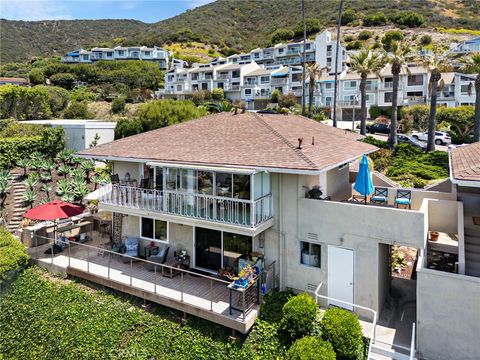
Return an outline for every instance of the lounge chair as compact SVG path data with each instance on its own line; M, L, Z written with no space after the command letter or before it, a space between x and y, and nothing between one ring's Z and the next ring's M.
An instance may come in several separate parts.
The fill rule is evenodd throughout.
M165 244L159 247L159 250L157 254L149 256L146 260L150 262L152 262L160 264L164 264L166 261L168 254L169 250L169 246ZM153 271L155 270L155 265L151 263L145 263L144 265L145 269Z
M135 237L127 237L127 238L122 246L121 251L122 255L123 254L128 256L122 257L123 262L125 263L130 262L130 258L128 257L137 257L138 259L139 253L139 239Z
M397 192L395 200L395 205L398 209L400 205L401 206L405 206L405 208L411 209L411 191L409 190L402 190L398 189Z
M371 198L370 202L374 204L380 204L387 205L388 201L388 188L376 187L375 190L374 194Z

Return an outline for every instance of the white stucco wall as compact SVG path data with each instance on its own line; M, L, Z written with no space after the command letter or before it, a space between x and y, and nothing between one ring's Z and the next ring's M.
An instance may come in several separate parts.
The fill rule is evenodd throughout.
M427 360L446 360L455 359L470 360L479 359L480 351L478 346L480 338L480 278L448 273L429 269L422 269L417 272L417 346L419 358Z

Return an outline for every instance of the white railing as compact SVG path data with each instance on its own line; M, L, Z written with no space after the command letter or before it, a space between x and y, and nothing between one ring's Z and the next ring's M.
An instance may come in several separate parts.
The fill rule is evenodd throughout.
M99 189L99 201L104 204L158 212L167 214L176 215L203 220L219 222L249 227L254 227L266 221L272 217L272 198L271 193L255 200L249 200L183 192L173 191L165 191L113 184L109 184Z
M369 341L369 346L367 359L370 359L371 352L372 346L375 342L376 334L377 316L377 312L370 308L336 299L323 295L319 293L323 283L321 282L315 291L315 300L318 305L318 298L324 299L328 301L333 301L353 308L353 310L357 309L361 309L372 313L373 317L371 335Z
M412 335L411 340L410 353L409 360L413 360L415 359L416 351L416 345L415 347L416 339L416 330L415 323L416 322L412 323Z

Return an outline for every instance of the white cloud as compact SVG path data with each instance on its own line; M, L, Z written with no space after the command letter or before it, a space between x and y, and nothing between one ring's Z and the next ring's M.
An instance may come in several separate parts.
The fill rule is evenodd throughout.
M138 7L143 1L144 0L128 0L126 1L121 1L121 3L120 7L124 10L130 10Z
M66 3L59 0L0 0L0 17L13 20L27 20L31 21L38 20L58 20L63 19L67 20L73 18L65 4Z

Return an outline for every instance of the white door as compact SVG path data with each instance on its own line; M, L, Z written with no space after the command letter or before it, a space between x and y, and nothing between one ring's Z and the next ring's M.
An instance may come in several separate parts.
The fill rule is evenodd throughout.
M334 299L350 303L354 303L354 250L342 248L330 245L328 248L328 296ZM352 306L331 300L329 304L341 307L349 310L353 310Z

